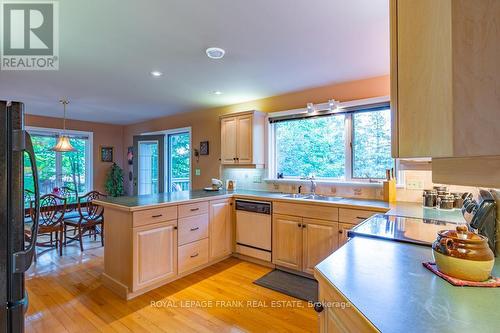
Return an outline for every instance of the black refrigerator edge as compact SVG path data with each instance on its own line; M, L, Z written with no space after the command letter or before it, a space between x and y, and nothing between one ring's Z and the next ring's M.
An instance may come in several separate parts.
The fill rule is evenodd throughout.
M30 136L24 129L24 103L16 102L0 101L0 237L0 333L7 332L24 332L24 314L28 304L28 296L25 290L24 273L30 266L33 258L38 228L39 208L39 198L38 177L33 149ZM31 226L31 234L30 241L26 244L24 234L24 156L26 152L29 156L32 170L35 194L34 205L35 209L34 220Z

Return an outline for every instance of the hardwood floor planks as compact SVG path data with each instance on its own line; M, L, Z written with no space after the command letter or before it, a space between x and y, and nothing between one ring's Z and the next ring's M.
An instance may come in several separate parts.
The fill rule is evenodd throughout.
M126 302L101 285L100 276L103 270L103 249L98 242L86 240L84 245L86 249L82 255L75 244L67 245L61 258L53 250L39 255L37 263L32 266L27 274L26 286L30 297L30 306L26 315L26 332L32 332L183 332L316 332L318 326L316 313L303 302L277 292L256 285L252 282L271 270L269 268L231 258ZM272 301L294 302L302 306L280 308L270 307ZM265 303L267 307L248 307L247 300L252 304ZM232 307L227 306L240 300L242 306Z

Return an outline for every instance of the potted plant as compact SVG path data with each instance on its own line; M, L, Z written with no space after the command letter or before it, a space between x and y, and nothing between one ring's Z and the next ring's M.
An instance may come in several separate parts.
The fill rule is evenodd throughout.
M123 170L115 163L113 163L108 173L105 184L105 189L109 196L115 197L122 196L124 193L123 180L124 182L123 175Z

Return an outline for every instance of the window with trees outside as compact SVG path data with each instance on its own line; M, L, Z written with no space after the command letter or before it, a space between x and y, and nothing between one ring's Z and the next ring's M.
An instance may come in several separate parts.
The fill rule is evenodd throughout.
M352 108L346 112L328 113L314 116L294 117L280 117L275 119L271 118L271 141L273 145L271 160L271 177L276 178L279 174L286 178L301 178L313 176L319 179L346 181L366 181L370 179L385 179L386 169L395 168L395 161L391 156L391 114L388 102L381 104Z
M66 196L70 202L75 201L77 196L84 194L92 189L92 133L88 132L70 131L66 133L69 137L72 145L76 150L73 152L54 152L51 148L55 146L60 130L50 129L27 128L32 139L39 178L39 186L41 194L53 193L62 196ZM33 190L33 179L29 162L29 158L25 154L24 186L28 193Z

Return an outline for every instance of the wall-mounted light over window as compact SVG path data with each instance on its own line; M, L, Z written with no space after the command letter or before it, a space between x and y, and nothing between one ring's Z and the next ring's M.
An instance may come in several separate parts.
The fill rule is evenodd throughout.
M315 110L314 105L313 103L307 103L307 113L314 113Z
M339 112L340 108L340 102L333 99L330 99L328 102L329 107L329 111L334 112Z

